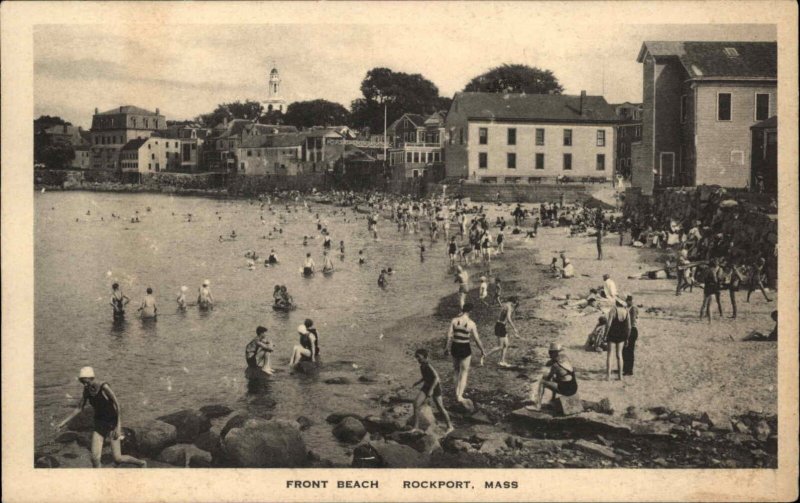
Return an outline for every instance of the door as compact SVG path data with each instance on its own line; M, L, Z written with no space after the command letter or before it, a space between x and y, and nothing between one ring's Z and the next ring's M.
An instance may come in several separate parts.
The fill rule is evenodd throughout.
M661 186L671 186L674 184L675 176L675 156L674 152L660 152L660 160L658 174L658 178L656 181L656 185Z

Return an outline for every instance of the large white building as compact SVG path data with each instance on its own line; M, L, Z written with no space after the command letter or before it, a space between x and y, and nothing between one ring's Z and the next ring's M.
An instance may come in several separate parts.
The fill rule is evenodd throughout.
M270 112L277 111L285 114L287 106L286 101L283 99L280 88L281 84L281 79L277 68L272 68L268 78L268 96L266 100L262 102L263 109L262 113L266 114Z
M587 179L610 179L614 176L615 126L618 121L614 109L601 96L535 95L504 93L456 93L446 120L445 162L446 176L488 183L526 183L561 177L578 180Z

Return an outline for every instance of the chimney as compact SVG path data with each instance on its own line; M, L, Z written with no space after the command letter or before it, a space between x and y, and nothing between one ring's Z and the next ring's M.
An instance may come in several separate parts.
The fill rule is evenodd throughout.
M584 113L584 103L586 99L586 91L582 89L580 96L580 115L582 116Z
M160 110L158 109L160 108L156 108L155 112L157 116L158 115L159 115Z
M96 107L94 111L94 114L97 115L99 114L99 109Z
M123 111L123 106L120 106L119 108L119 112L122 113Z

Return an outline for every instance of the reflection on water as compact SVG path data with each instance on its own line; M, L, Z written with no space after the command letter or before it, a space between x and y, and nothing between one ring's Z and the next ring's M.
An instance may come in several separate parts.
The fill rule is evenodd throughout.
M153 418L180 409L214 403L292 418L305 414L316 424L304 434L318 454L344 453L337 447L323 418L333 411L374 412L373 396L381 393L380 385L357 384L357 372L368 371L385 373L412 384L418 370L406 350L415 341L435 335L410 322L401 336L381 337L396 321L432 311L440 297L453 291L443 241L428 247L427 260L419 262L418 236L400 236L385 222L378 242L369 237L363 215L330 216L335 207L317 206L311 211L262 211L256 203L158 195L49 192L35 196L35 412L37 444L54 436L50 423L61 419L81 394L75 376L80 366L93 365L99 380L110 382L122 404L124 421ZM297 325L311 317L319 329L321 353L325 362L322 376L292 375L286 367L292 346L298 343ZM267 326L276 350L272 357L276 374L249 391L244 374L244 347L254 336L257 325ZM328 227L334 244L345 240L346 257L335 261L336 274L305 279L298 273L307 251L322 265L322 243L314 217L317 210ZM114 321L109 303L111 283L117 281L130 300L125 319ZM271 310L273 285L286 285L299 308L289 313ZM157 320L139 320L137 311L147 287L153 288L159 312ZM202 311L192 304L202 280L209 279L216 304L212 311ZM323 383L327 372L349 375L354 385L331 385ZM377 286L378 273L388 266L396 271L385 290ZM175 301L182 285L188 286L189 308L180 311ZM248 269L244 253L254 249L261 259L254 271ZM275 267L263 267L263 261L274 247L281 262ZM234 242L217 240L235 229L238 236ZM284 229L272 239L263 239L273 227ZM362 248L367 262L359 266L357 256ZM141 224L129 223L138 209ZM303 235L317 236L303 246Z

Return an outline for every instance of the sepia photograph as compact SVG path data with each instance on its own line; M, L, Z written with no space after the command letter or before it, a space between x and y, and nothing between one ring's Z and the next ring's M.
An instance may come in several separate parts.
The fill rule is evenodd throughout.
M30 443L14 461L34 476L55 477L63 469L121 468L126 470L187 469L208 481L236 469L295 469L273 478L285 501L334 498L400 500L404 490L423 490L423 500L458 499L474 490L517 501L538 499L527 478L597 469L601 480L638 470L689 469L770 476L798 465L781 454L797 450L797 374L779 372L779 357L797 357L797 37L782 41L775 15L716 22L640 20L633 14L573 31L536 15L536 4L520 5L531 17L501 29L514 10L481 19L480 10L506 4L430 4L431 21L414 24L427 6L412 2L396 21L365 22L348 3L273 5L285 16L271 21L266 3L242 4L238 16L223 17L227 4L120 3L116 18L56 16L27 22L31 104L17 117L28 163L9 165L3 124L3 298L8 298L10 198L6 170L21 172L27 222L30 332L14 342L28 345L30 381L17 384L30 394ZM789 386L791 422L778 421L780 386ZM376 3L363 8L386 17L403 6ZM198 22L184 14L208 14L219 8L220 19ZM774 7L796 18L797 5L772 1ZM332 16L326 21L303 16L317 7ZM11 74L4 36L3 85ZM414 476L373 469L425 469ZM557 3L548 12L570 11ZM256 500L277 500L263 491Z

